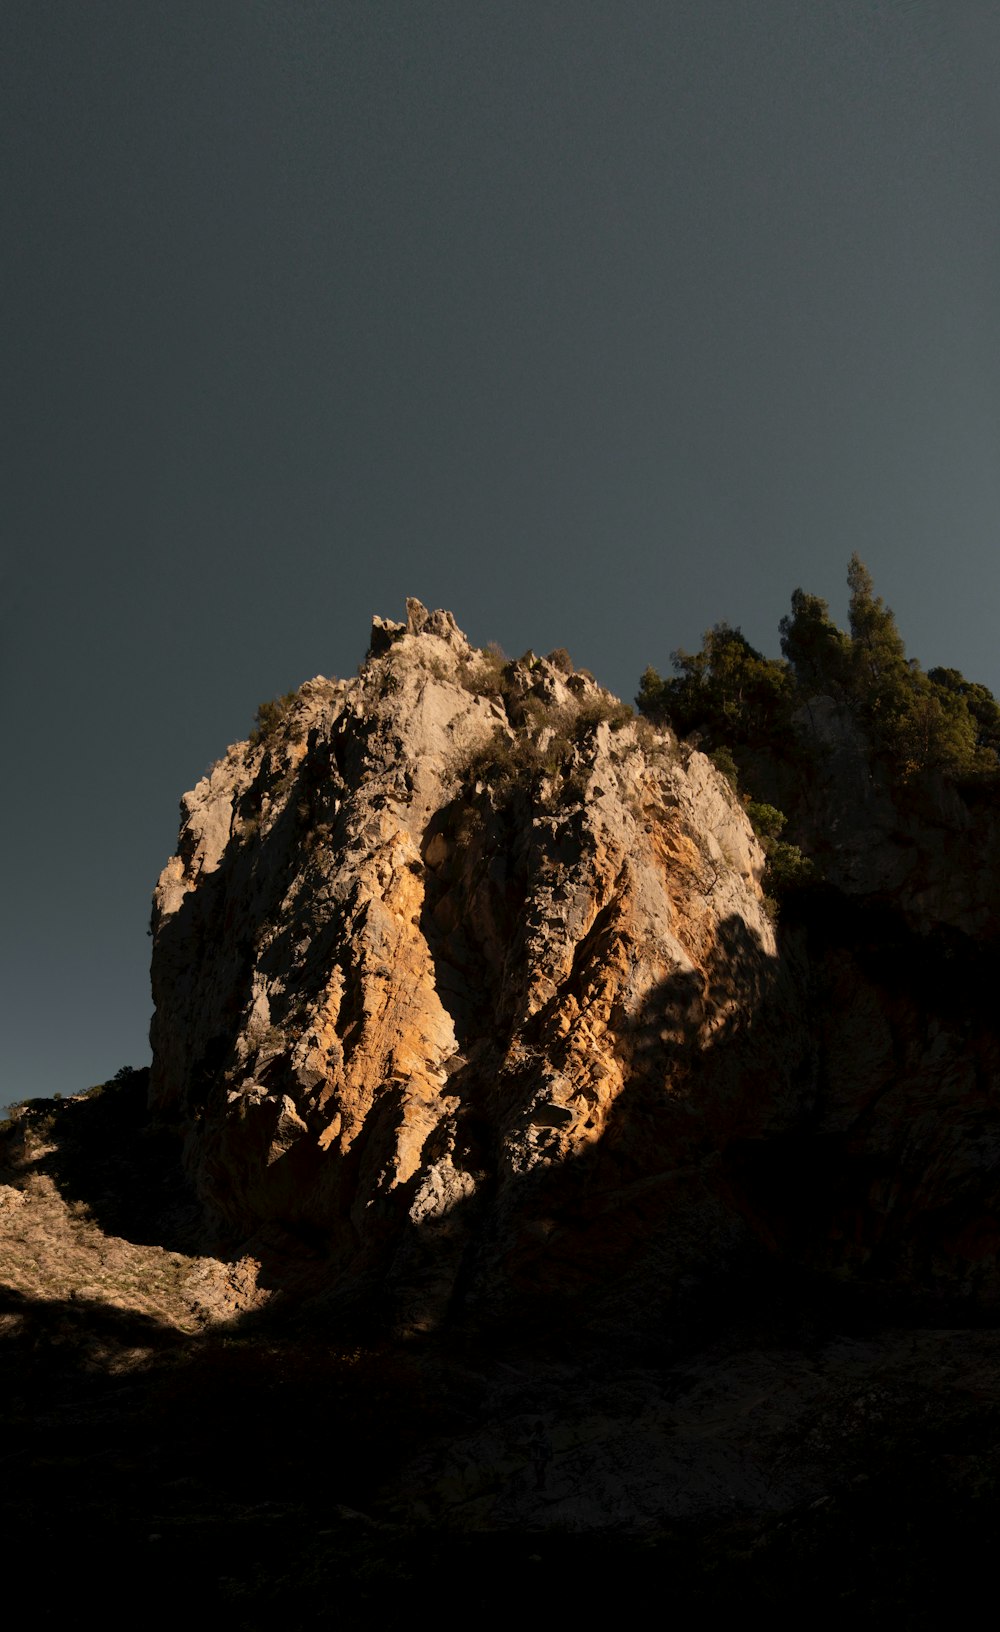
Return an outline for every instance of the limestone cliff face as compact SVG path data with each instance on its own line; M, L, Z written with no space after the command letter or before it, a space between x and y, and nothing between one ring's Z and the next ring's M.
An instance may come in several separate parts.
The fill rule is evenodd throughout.
M840 886L783 913L780 950L761 892L764 859L737 798L705 757L635 718L561 654L509 663L471 648L450 615L410 602L405 626L375 619L370 655L356 679L308 681L260 740L235 745L183 802L179 850L164 869L154 901L152 1105L185 1130L187 1163L212 1214L235 1241L279 1225L319 1245L333 1286L380 1285L403 1324L432 1325L446 1309L576 1303L597 1326L641 1321L721 1273L733 1282L769 1258L898 1287L995 1302L1000 1296L1000 1060L992 991L995 956L979 910L974 857L956 852L944 899L945 868L917 859L910 881L937 877L941 898L892 902L877 841L867 880L851 860L864 846L844 845Z
M760 886L764 860L739 803L707 759L635 720L588 676L533 656L512 665L471 648L450 616L409 602L406 626L375 621L370 657L353 681L309 681L263 741L235 745L183 802L179 849L162 874L154 900L153 1105L187 1122L189 1159L207 1201L240 1232L266 1219L319 1226L343 1267L373 1261L402 1216L433 1244L434 1274L447 1273L445 1244L471 1203L485 1201L492 1221L522 1210L526 1180L578 1160L610 1134L625 1097L641 1088L668 1103L690 1071L691 994L697 994L697 1037L709 1040L739 1023L749 987L717 976L734 958L761 973L776 949ZM673 998L651 1017L658 991L684 992L683 1015Z

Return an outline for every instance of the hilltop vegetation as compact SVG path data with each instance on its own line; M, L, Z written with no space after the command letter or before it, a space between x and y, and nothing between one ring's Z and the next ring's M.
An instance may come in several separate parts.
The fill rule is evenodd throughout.
M801 829L799 804L824 746L813 723L817 699L825 699L842 727L866 746L871 765L897 800L917 808L946 785L969 797L993 797L1000 788L1000 706L986 686L968 680L955 668L935 667L925 671L918 660L908 656L892 611L875 592L869 571L855 553L848 566L849 628L844 632L831 619L826 601L799 588L792 593L790 612L779 622L782 658L770 658L754 648L738 628L721 621L705 633L699 652L673 651L674 675L664 678L651 666L643 674L636 702L643 715L697 741L741 792L748 814L771 857L773 890L809 881L816 875L807 852L817 839L814 809L811 835Z
M755 649L739 630L722 621L705 633L700 652L674 651L674 676L664 679L651 667L643 673L637 702L642 714L669 722L682 736L698 732L708 750L728 749L745 773L749 752L769 751L786 756L796 713L814 695L829 695L849 712L897 783L906 784L926 773L941 773L955 781L996 783L1000 769L1000 706L986 686L969 681L955 668L936 667L925 672L917 659L908 657L892 612L875 592L870 573L855 553L849 562L849 632L837 628L823 599L796 588L789 613L780 622L782 659L770 659Z

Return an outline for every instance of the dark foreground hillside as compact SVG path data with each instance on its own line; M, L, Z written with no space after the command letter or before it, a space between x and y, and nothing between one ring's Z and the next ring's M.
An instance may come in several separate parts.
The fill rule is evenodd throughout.
M655 1338L554 1328L541 1317L395 1338L384 1327L377 1290L343 1310L310 1289L323 1267L316 1249L277 1233L225 1258L207 1252L171 1139L148 1122L140 1073L99 1097L31 1107L4 1133L0 1199L4 1575L9 1596L30 1599L30 1623L58 1625L68 1614L109 1627L207 1618L229 1628L409 1625L432 1606L488 1623L526 1613L587 1621L650 1612L684 1626L705 1613L750 1609L777 1624L940 1626L960 1612L993 1570L1000 1463L1000 1334L989 1320L963 1325L952 1305L935 1314L779 1266L696 1289ZM253 1262L277 1291L254 1291Z

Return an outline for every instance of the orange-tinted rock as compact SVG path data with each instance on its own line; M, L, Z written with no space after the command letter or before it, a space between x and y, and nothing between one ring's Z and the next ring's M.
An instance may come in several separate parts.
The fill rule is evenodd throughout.
M949 940L923 919L913 891L895 910L878 851L862 866L857 822L846 836L837 886L787 909L779 948L761 893L764 858L737 797L705 757L633 718L588 677L531 654L516 664L472 650L450 616L409 601L406 625L376 620L371 657L354 681L310 681L264 741L236 745L184 801L180 841L154 898L153 1106L186 1127L188 1164L211 1211L237 1239L268 1221L320 1234L337 1284L378 1273L405 1324L432 1324L456 1297L479 1309L576 1306L596 1323L663 1321L675 1296L776 1256L808 1268L937 1295L997 1298L1000 1138L996 1041L972 859L950 845ZM945 874L918 835L912 877L942 895Z

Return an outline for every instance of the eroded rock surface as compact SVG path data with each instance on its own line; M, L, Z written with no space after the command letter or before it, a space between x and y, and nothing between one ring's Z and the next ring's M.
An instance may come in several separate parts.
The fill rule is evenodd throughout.
M0 1136L0 1360L6 1364L8 1535L49 1570L57 1535L62 1578L74 1595L109 1533L125 1537L127 1625L138 1602L215 1603L226 1625L256 1603L288 1625L326 1624L332 1602L396 1626L446 1580L486 1617L543 1601L555 1613L619 1613L621 1582L645 1581L692 1615L762 1601L808 1617L818 1601L937 1626L953 1611L953 1582L989 1568L1000 1470L997 1311L1000 1300L1000 1076L990 815L957 802L902 811L834 719L807 795L824 816L826 880L786 896L776 930L762 893L765 863L737 798L705 757L641 723L561 654L509 663L470 647L450 616L410 603L405 624L376 619L370 657L355 680L315 680L264 713L257 738L234 746L183 802L181 837L154 900L154 1072L122 1072L104 1091L18 1109Z
M863 780L859 744L832 744L824 775L846 755L851 767L827 793L854 813L826 867L829 883L785 905L779 947L762 889L764 858L737 797L706 757L636 719L561 653L512 661L472 649L450 615L409 601L406 624L375 619L370 656L354 680L307 682L259 739L235 745L183 802L180 842L155 892L152 1106L185 1130L188 1167L227 1240L245 1240L262 1226L295 1230L321 1252L330 1286L379 1285L402 1329L429 1329L457 1306L490 1320L501 1310L578 1311L596 1332L667 1326L685 1302L773 1260L934 1300L957 1297L993 1307L1000 1293L1000 1058L994 1014L991 897L948 811L947 836L911 828L906 889L894 879L886 800ZM860 839L864 811L874 812L869 855Z
M762 855L737 798L706 758L636 720L587 675L570 672L562 654L512 663L472 649L450 615L410 602L405 626L375 619L371 655L354 681L309 681L265 740L235 745L183 802L180 846L161 876L154 903L153 1105L187 1121L189 1158L205 1199L239 1232L270 1218L324 1229L339 1269L381 1261L390 1235L397 1279L419 1302L438 1303L459 1267L473 1213L497 1256L530 1256L551 1227L527 1199L553 1170L578 1167L601 1141L636 1143L620 1113L629 1096L652 1096L635 1127L661 1102L668 1122L683 1120L690 1052L742 1023L774 964L774 934L761 897Z

